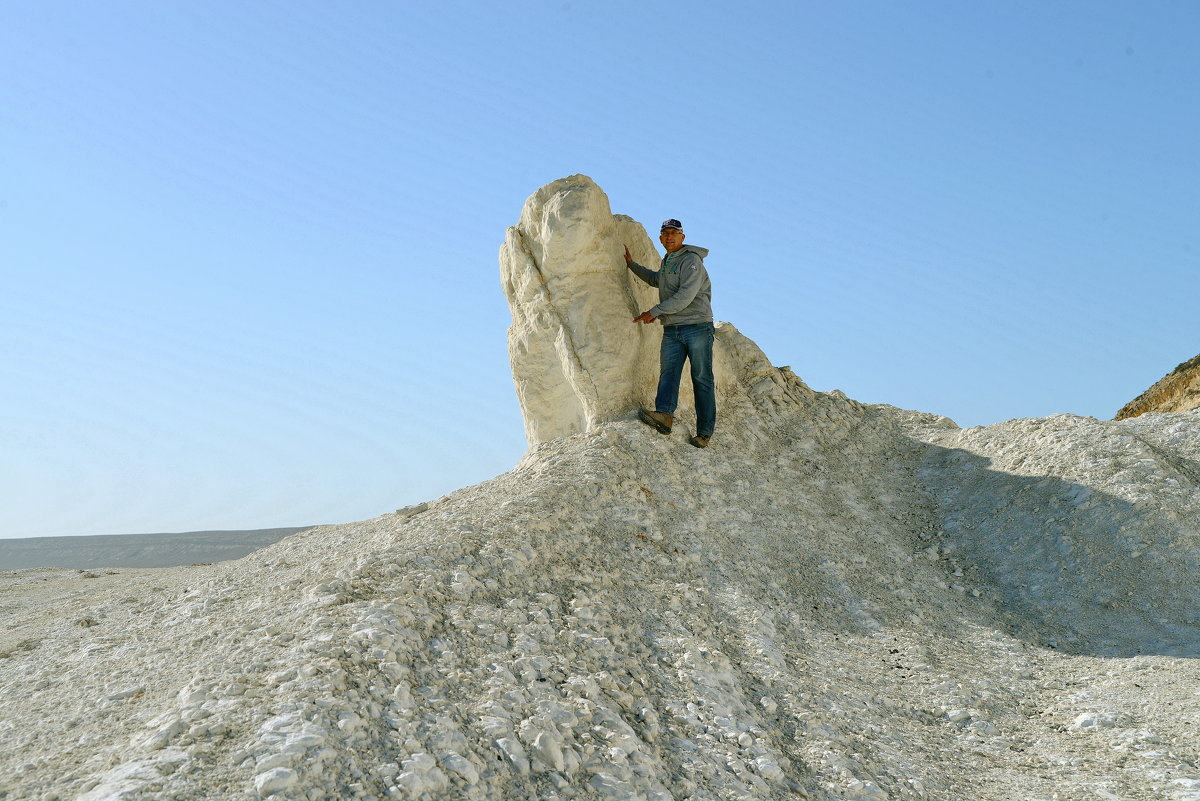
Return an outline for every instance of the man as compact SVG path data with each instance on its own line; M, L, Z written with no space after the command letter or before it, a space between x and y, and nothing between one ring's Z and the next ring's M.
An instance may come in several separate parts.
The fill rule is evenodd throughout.
M715 385L712 366L714 330L711 308L711 284L703 263L708 249L685 244L681 221L669 218L660 227L660 241L667 252L657 272L635 263L626 245L624 256L627 267L644 282L659 289L659 303L635 318L632 322L649 324L659 319L664 327L660 353L660 375L654 411L639 409L639 420L665 434L670 434L678 401L679 386L685 359L689 362L697 417L696 434L688 439L697 448L707 447L714 431L716 419Z

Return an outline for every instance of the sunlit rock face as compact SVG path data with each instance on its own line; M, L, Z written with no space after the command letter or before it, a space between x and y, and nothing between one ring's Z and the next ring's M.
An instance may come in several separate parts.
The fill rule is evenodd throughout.
M626 245L637 263L655 268L661 257L645 227L629 217L612 213L607 195L588 176L574 175L543 186L526 201L517 224L509 228L500 251L501 280L513 319L508 336L510 360L530 446L589 430L601 422L618 418L640 405L652 405L657 382L661 326L632 323L634 317L657 303L657 290L642 283L625 266L623 252ZM738 418L730 414L739 409L777 407L788 394L809 392L789 370L773 368L761 350L729 324L718 322L714 362L719 404L718 429ZM685 371L676 419L694 421L691 384ZM718 307L721 281L719 254L707 261Z
M526 201L518 223L508 229L500 254L501 278L513 319L508 338L514 381L525 419L526 432L530 445L587 430L590 426L636 404L651 381L656 362L659 331L631 323L633 317L653 303L653 288L636 285L624 264L623 245L627 243L639 263L656 264L654 247L644 230L629 218L612 215L607 196L591 179L578 174L543 186Z
M1200 409L1200 354L1190 360L1179 365L1175 369L1117 412L1115 419L1120 420L1137 416L1149 412L1180 412Z

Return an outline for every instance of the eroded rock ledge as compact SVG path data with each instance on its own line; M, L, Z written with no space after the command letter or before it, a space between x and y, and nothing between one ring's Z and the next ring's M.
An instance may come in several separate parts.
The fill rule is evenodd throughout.
M1119 420L1138 416L1148 412L1179 412L1200 409L1200 354L1181 364L1139 396L1124 406L1116 415L1114 419Z

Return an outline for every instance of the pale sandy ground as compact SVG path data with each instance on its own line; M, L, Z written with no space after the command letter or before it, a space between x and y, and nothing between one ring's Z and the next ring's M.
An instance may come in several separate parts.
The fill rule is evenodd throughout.
M187 581L188 576L202 576L206 566L176 568L132 568L88 570L59 568L24 569L0 573L0 658L36 648L49 630L65 622L84 629L99 623L88 611L99 606L107 606L120 597L156 598Z
M820 395L771 419L732 420L706 452L689 447L682 431L665 438L629 419L536 447L515 471L399 514L299 533L235 562L160 570L36 570L5 574L0 585L0 799L99 801L146 799L832 799L1199 801L1200 617L1194 585L1200 539L1200 413L1146 416L1117 424L1063 415L962 431L937 418Z

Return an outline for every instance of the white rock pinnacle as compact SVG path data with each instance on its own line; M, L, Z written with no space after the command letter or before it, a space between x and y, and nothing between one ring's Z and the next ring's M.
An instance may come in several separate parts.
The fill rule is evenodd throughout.
M639 263L654 264L659 260L645 231L629 218L613 216L606 194L587 176L577 175L545 185L526 201L517 226L510 227L500 252L501 278L514 320L509 330L509 350L517 392L523 409L527 436L531 445L589 429L596 422L614 416L639 402L656 378L658 328L631 323L633 317L656 302L654 291L633 278L623 263L623 246L627 244Z

